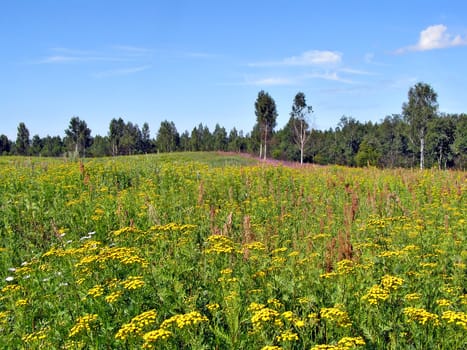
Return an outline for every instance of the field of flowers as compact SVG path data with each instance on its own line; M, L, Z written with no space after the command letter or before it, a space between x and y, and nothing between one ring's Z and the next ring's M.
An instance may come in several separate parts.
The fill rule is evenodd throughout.
M191 155L175 154L75 161L0 157L0 348L17 349L299 349L467 349L467 173L454 171L353 169L338 167L290 167L261 164L247 164L236 157L222 158L212 155Z

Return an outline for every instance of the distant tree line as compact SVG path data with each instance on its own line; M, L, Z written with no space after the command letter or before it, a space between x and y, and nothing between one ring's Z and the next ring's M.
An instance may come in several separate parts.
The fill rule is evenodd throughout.
M277 114L275 100L266 92L260 91L255 102L256 123L252 131L246 134L234 128L228 131L217 123L212 131L205 125L201 124L180 134L173 122L165 120L160 123L155 138L151 138L149 124L145 122L142 127L120 118L111 120L107 136L93 136L85 121L76 116L72 117L64 137L35 135L31 137L25 123L19 123L16 141L12 141L5 135L0 135L0 155L23 155L53 157L63 156L92 157L112 156L181 151L226 151L253 154L265 159L269 157L282 160L321 164L334 164L351 166L405 167L467 168L467 114L446 114L438 112L437 95L430 85L420 82L409 89L408 101L402 104L402 113L387 116L378 123L368 122L362 123L350 116L342 116L337 126L324 131L313 129L310 120L313 110L307 103L304 93L298 92L292 102L289 122L281 129L275 131Z

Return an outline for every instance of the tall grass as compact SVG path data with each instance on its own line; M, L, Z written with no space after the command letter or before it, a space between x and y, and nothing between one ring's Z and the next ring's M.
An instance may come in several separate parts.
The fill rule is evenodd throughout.
M4 348L55 349L180 349L461 349L467 347L466 247L467 175L463 172L360 169L337 167L296 168L258 164L232 156L228 158L210 154L170 155L129 157L71 162L33 158L0 158L0 343Z

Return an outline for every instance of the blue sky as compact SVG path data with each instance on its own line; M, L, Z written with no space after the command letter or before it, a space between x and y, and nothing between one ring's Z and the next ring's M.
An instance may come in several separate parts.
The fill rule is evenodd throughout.
M153 138L162 120L173 121L180 133L202 123L212 130L217 122L228 130L234 127L249 133L255 122L254 103L259 91L264 89L275 99L279 113L277 127L281 128L287 122L295 93L305 92L308 104L314 106L313 125L321 130L335 127L342 115L351 116L361 121L379 121L387 115L400 112L409 88L420 81L430 84L437 93L441 112L456 113L467 112L467 16L467 1L373 1L307 1L279 0L237 1L51 0L4 0L0 14L0 132L15 140L19 122L25 122L31 134L63 136L71 117L78 116L86 121L94 136L107 134L110 120L119 117L140 125L148 121Z

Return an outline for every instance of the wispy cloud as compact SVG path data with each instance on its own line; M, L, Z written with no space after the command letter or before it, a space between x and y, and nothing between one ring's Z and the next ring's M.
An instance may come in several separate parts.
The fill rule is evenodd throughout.
M279 76L271 76L267 77L253 78L253 79L249 77L245 78L244 85L269 86L279 86L294 85L298 85L308 80L318 79L351 84L356 83L349 79L344 78L340 76L338 71L317 72L305 73L301 75Z
M140 72L145 71L153 67L150 65L143 65L145 66L141 66L133 67L116 69L99 72L93 75L97 78L104 78L116 76L122 76L129 75Z
M320 79L332 81L340 82L348 84L352 84L355 82L349 79L346 79L340 76L337 71L331 71L329 72L316 72L309 74L305 75L304 78L309 79Z
M400 54L412 51L424 51L436 49L440 49L453 47L467 45L467 38L463 37L460 35L453 35L448 32L448 27L442 24L430 26L420 32L419 40L417 44L401 48L395 51L395 53Z
M294 56L288 57L278 61L267 61L250 63L249 66L255 67L280 66L311 66L332 64L336 64L341 62L342 58L342 53L335 51L329 51L311 50L305 52L298 56Z
M273 77L253 78L247 77L242 85L266 86L294 85L298 82L296 79L289 77Z
M50 54L36 61L35 63L42 64L59 64L85 62L117 62L132 61L147 57L153 51L149 49L131 46L113 46L108 49L98 50L99 51L74 49L66 48L50 48Z
M340 68L339 71L345 73L355 75L359 75L368 76L375 75L377 74L372 72L361 70L349 68Z

